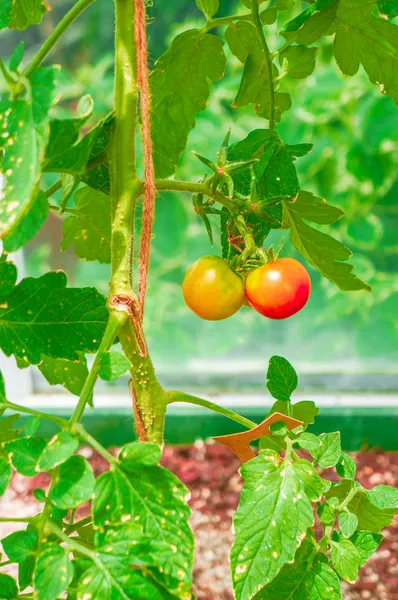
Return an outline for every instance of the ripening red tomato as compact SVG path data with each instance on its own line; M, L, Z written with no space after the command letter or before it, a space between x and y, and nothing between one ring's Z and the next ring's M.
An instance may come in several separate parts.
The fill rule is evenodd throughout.
M244 296L244 284L242 278L231 269L225 260L217 256L208 255L200 258L189 268L185 276L182 287L184 300L189 308L202 319L211 320L221 320L231 316L241 308Z
M282 258L266 264L250 272L247 278L245 292L250 303L257 312L271 319L285 319L300 311L305 305L310 295L311 285L309 274L303 265L295 259L289 258Z

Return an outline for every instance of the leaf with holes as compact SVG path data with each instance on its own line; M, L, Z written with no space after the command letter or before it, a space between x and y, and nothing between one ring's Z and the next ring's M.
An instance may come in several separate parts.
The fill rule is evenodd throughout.
M180 598L186 598L191 592L191 570L193 559L193 537L187 521L190 515L190 509L186 502L188 491L182 483L169 471L153 463L159 459L159 447L155 447L149 458L150 464L143 464L143 456L146 452L146 444L137 442L122 449L120 455L121 464L97 478L93 502L93 512L95 527L100 529L106 526L117 527L131 520L134 524L143 526L143 534L167 544L170 557L172 557L172 569L170 573L163 573L159 570L154 570L154 577L164 582L170 592Z
M235 540L231 552L231 566L234 590L237 600L249 600L262 588L269 584L279 573L283 565L293 560L297 549L307 529L313 525L314 519L311 503L305 494L302 483L292 464L281 462L276 464L277 460L260 453L257 457L245 464L241 469L242 476L245 480L238 509L234 517Z
M63 221L63 237L60 250L65 251L73 244L75 253L79 258L83 258L89 261L97 260L101 263L110 263L111 221L111 215L110 200L109 196L85 186L76 192L74 198L76 206L74 213Z
M66 275L61 271L53 271L39 278L25 278L15 288L7 299L7 303L0 306L0 347L8 357L12 354L33 364L41 363L42 354L54 358L64 358L76 361L79 357L78 351L94 352L98 349L108 318L105 298L93 288L66 288Z
M195 30L189 30L176 37L167 51L156 62L150 77L152 100L152 135L155 170L158 177L166 177L174 173L179 158L185 148L189 132L194 127L196 114L204 110L210 93L209 82L218 81L223 75L226 60L221 39L214 35ZM195 76L191 77L193 71Z
M38 600L56 600L67 588L73 577L74 570L73 563L69 560L68 550L54 543L45 546L37 561L34 577L35 598Z

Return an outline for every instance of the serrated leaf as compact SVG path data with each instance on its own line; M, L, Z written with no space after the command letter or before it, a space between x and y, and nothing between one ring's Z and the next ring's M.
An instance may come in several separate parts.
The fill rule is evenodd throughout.
M69 558L69 553L68 549L62 547L57 544L53 543L47 545L39 556L37 562L34 577L35 598L38 600L55 600L65 591L72 580L74 571L73 565Z
M72 456L79 446L79 440L67 431L61 431L60 433L56 434L44 448L38 460L36 468L37 472L44 471L48 471L58 466L68 460Z
M315 417L319 414L319 410L313 401L301 401L297 403L292 405L293 413L294 418L301 421L307 425L315 423Z
M152 139L154 147L154 160L157 177L166 177L174 173L178 159L185 148L189 131L195 126L195 116L205 108L209 95L209 81L214 82L220 79L223 75L226 60L224 54L222 40L214 35L195 30L190 30L181 34L174 39L169 49L156 62L150 77L152 100ZM195 77L191 77L192 72L196 73Z
M2 539L1 541L4 551L11 562L22 563L28 559L35 552L39 535L34 531L17 531Z
M108 147L112 132L114 123L114 116L113 113L105 117L101 124L97 128L97 133L92 145L90 155L90 161L99 160L100 155L104 155L104 152ZM105 159L99 165L89 169L82 178L82 181L92 188L109 195L110 193L110 185L109 164Z
M339 461L336 466L336 471L338 475L344 479L354 479L356 474L356 464L353 458L343 452Z
M10 294L13 290L15 286L17 277L17 270L15 264L11 262L0 262L0 302L3 302Z
M314 196L312 193L303 191L300 190L297 197L291 202L288 205L290 211L302 219L319 224L331 224L336 222L342 218L345 214L344 211L339 208L328 204L325 199Z
M318 219L312 212L309 216L308 194L299 193L293 202L284 201L284 227L290 229L290 241L299 253L305 258L325 277L334 283L342 290L346 291L365 290L370 291L370 286L352 273L354 267L346 262L352 255L351 251L339 241L324 233L307 225L303 219L319 222L320 219L330 219L331 215L326 214L324 206L318 203L319 215ZM303 210L306 215L304 217L299 213Z
M6 444L6 450L11 460L14 467L18 472L27 477L33 477L38 474L35 469L35 466L40 455L43 449L46 445L44 438L38 437L26 437L11 441Z
M15 580L11 576L1 573L0 574L0 600L16 600L18 596L18 589Z
M130 521L143 527L143 533L151 538L164 542L168 547L172 562L172 570L168 574L154 569L155 578L163 581L170 592L180 598L189 597L191 586L191 573L193 558L193 537L187 521L190 515L190 509L186 502L188 491L185 487L172 473L156 465L146 467L143 463L147 444L128 445L121 450L121 464L97 478L92 510L96 529L101 529L106 526L117 527ZM154 447L153 452L148 453L151 464L159 455L159 449ZM156 480L156 487L152 484Z
M45 194L40 190L39 190L31 205L30 209L25 216L11 233L3 237L3 247L6 252L14 252L29 242L39 231L47 218L48 212L48 203Z
M272 396L278 400L289 402L292 394L296 388L298 383L297 375L293 367L284 357L274 356L270 359L267 374L267 386Z
M261 453L257 457L251 460L241 468L242 476L245 480L238 509L234 517L235 540L231 552L231 566L234 590L237 600L249 600L262 588L275 578L284 564L293 560L296 551L307 529L313 525L313 513L310 501L303 491L300 480L291 464L282 463L278 466Z
M11 29L24 30L29 26L39 24L47 9L47 7L43 0L4 0L4 4L0 9L0 29L3 29L7 27Z
M41 163L48 137L47 112L53 100L54 92L54 80L55 70L51 68L44 68L36 71L25 85L30 89L15 99L5 97L0 103L0 127L3 132L0 138L0 150L4 151L0 164L4 180L0 189L0 237L13 232L30 211L37 195L41 172Z
M254 104L255 110L259 115L269 119L270 117L270 91L268 65L265 59L263 50L256 29L252 24L245 21L241 21L231 28L229 35L229 42L233 52L238 54L239 60L244 57L244 68L240 86L233 105L241 107L250 104ZM275 117L278 122L283 112L291 107L291 100L289 94L276 91L274 94L274 101ZM272 77L275 78L278 74L278 68L272 63Z
M88 501L92 498L94 490L95 480L91 466L83 456L76 455L61 464L57 471L55 483L52 488L49 497L52 502L57 508L64 509L75 508L81 504ZM69 452L71 446L69 445Z
M79 358L78 351L94 352L98 349L108 318L105 298L92 288L66 288L66 275L61 271L52 271L39 278L25 278L15 288L7 300L7 304L0 306L0 346L7 356L13 354L20 359L25 358L32 364L39 364L44 354L53 358L65 358L73 361Z
M74 361L58 358L52 358L48 356L44 356L42 361L38 366L40 370L50 385L62 385L73 394L79 396L81 392L88 374L88 372L85 355L81 354L78 361Z
M12 53L10 58L9 61L9 70L14 72L17 71L23 58L25 46L24 41L21 41L16 47Z
M37 432L41 424L41 417L39 416L32 416L27 419L27 420L24 426L24 431L25 435L29 437L34 436Z
M341 533L345 538L349 538L353 535L356 530L358 526L358 520L357 516L353 513L349 511L345 511L340 513L338 517L338 521Z
M333 566L336 571L341 578L351 583L356 582L361 561L359 552L354 544L348 539L341 538L339 541L331 540L331 548L330 553Z
M341 445L340 432L335 432L331 433L324 433L319 436L319 439L321 444L320 448L311 450L311 454L317 461L320 468L324 469L335 466L339 461L341 454Z
M196 4L199 10L202 11L205 16L209 17L213 17L217 12L219 8L219 0L196 0Z
M325 554L317 552L315 545L316 541L312 532L309 532L298 549L293 564L284 565L279 574L270 584L254 596L254 600L305 600L315 598L319 600L340 600L342 597L340 589L340 581L337 575L329 565Z
M315 450L320 448L321 444L320 440L317 436L310 433L304 432L298 436L295 440L301 448L308 450Z
M351 538L351 542L355 545L359 553L360 557L360 566L363 566L375 552L383 539L383 535L365 531L357 531Z
M75 253L76 255L89 261L97 260L102 263L110 263L111 221L111 215L110 200L109 196L93 190L89 187L85 186L76 192L74 198L76 206L76 213L67 217L63 223L63 237L60 250L65 251L74 243Z
M0 454L0 496L2 496L5 492L11 482L12 476L12 469L6 457Z
M289 77L296 79L300 79L308 77L314 70L316 61L316 57L318 50L317 48L309 48L303 45L299 45L295 46L291 46L279 55L279 63L284 67L284 60L287 63L286 70Z

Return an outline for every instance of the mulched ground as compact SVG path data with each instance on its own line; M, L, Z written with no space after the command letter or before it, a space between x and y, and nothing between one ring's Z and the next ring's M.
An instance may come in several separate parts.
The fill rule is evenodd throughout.
M242 483L238 470L240 463L228 450L218 445L199 442L193 446L185 448L166 447L162 463L179 477L191 491L192 523L196 540L196 561L194 574L195 588L198 600L233 600L230 583L228 556L233 539L231 528L231 518L237 506ZM360 577L356 584L344 587L344 599L349 600L398 600L398 518L391 527L384 532L385 538L381 546L366 566L362 569ZM398 486L398 454L370 451L353 454L358 464L358 478L362 485L368 488L381 484ZM37 512L39 505L32 495L32 489L48 486L48 478L42 475L28 480L16 474L10 489L0 501L0 516L30 516ZM83 447L82 452L90 461L97 476L107 467L105 461L89 449ZM15 525L1 524L0 536L3 537L15 529Z

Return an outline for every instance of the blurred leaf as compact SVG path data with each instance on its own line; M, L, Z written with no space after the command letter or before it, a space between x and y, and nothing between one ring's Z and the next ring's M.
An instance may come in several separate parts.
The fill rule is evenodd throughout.
M7 556L12 562L21 563L25 561L35 550L37 545L38 537L37 533L34 531L16 531L1 540L2 547Z
M37 472L35 468L40 455L46 445L44 438L38 437L26 437L11 441L6 444L6 450L11 460L14 467L18 472L27 477L33 477L37 475Z
M386 17L389 19L392 19L398 16L398 5L396 0L377 0L378 8L381 16Z
M189 131L195 126L195 116L205 108L210 93L209 81L215 82L223 76L225 64L225 55L222 47L223 43L219 38L211 34L204 34L198 30L190 30L181 34L174 39L168 51L157 60L150 78L152 97L152 138L154 146L154 160L157 177L166 177L174 173L178 159L185 147ZM192 72L195 76L191 77Z
M290 402L291 395L296 388L298 383L297 375L293 367L284 357L274 356L270 359L267 374L267 385L268 389L274 398L281 401Z
M311 48L301 45L291 46L279 55L279 62L282 67L283 65L283 61L287 61L287 73L289 77L296 79L300 79L308 77L313 71L315 67L316 57L318 50L317 48Z
M41 21L43 16L48 9L47 5L41 0L3 0L3 5L0 9L0 29L8 28L13 29L23 30L32 25L39 24Z
M95 480L91 466L83 456L75 455L60 465L56 473L55 483L52 488L49 497L52 502L57 508L64 509L71 509L91 500L94 489ZM68 443L62 448L66 451L70 452L72 446Z
M124 355L116 351L113 351L102 354L100 361L99 375L103 380L108 381L112 381L117 379L126 373L132 366L130 362L126 359Z
M60 546L56 543L46 544L38 559L34 575L34 581L35 597L39 600L56 600L68 587L73 577L74 569L73 564L69 558L69 550Z
M0 302L3 302L11 293L15 287L17 276L17 270L15 264L11 262L0 262Z
M78 352L96 352L107 323L108 315L105 304L105 298L92 288L66 288L66 275L60 271L53 271L37 279L25 278L15 288L7 300L7 305L0 307L0 346L7 356L13 354L20 358L26 358L32 364L39 364L42 359L42 354L54 358L66 358L73 361L79 358Z
M4 574L0 573L0 586L1 600L17 600L18 594L18 589L15 580L11 576ZM0 15L1 17L1 12Z
M196 4L199 10L200 10L208 17L212 17L215 15L219 8L219 0L196 0Z
M25 423L24 428L24 432L27 437L31 437L35 435L40 427L41 423L41 417L39 416L30 416Z
M310 501L304 492L303 486L292 465L281 461L279 466L270 458L260 454L241 467L241 474L245 480L238 509L234 517L235 540L231 552L231 564L233 584L237 600L248 600L275 578L284 564L293 561L300 539L313 524L313 513Z
M88 372L85 355L80 353L79 360L75 361L59 358L54 358L47 356L43 356L43 359L38 366L41 372L47 380L50 385L55 385L59 384L63 386L74 395L79 396L82 390L86 379L88 375Z
M313 4L282 28L281 33L285 36L287 40L292 40L299 44L310 45L316 42L320 37L326 33L329 28L333 23L336 16L339 0L316 0Z
M62 431L55 435L44 448L38 460L36 468L36 472L44 471L48 471L58 466L68 460L72 456L79 447L79 443L78 439L66 431Z
M11 482L12 476L12 469L6 457L0 454L0 496L2 496L5 492Z
M33 199L30 210L11 233L3 237L3 247L6 252L14 252L25 245L27 243L37 234L46 220L48 212L48 203L45 194L39 189L35 198Z
M17 429L11 429L14 424L18 421L20 415L14 414L7 417L0 418L0 443L7 442L13 440L18 437L21 432Z
M13 52L9 60L9 70L12 71L17 71L23 58L25 46L24 41L21 41L16 47Z

